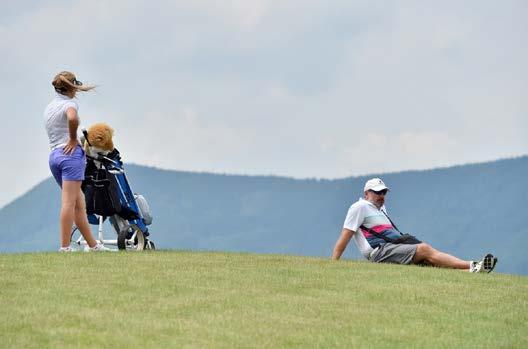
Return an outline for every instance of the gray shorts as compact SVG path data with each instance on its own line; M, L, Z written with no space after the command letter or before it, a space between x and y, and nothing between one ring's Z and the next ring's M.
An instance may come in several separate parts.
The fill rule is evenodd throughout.
M407 244L398 244L386 243L381 245L371 253L369 260L373 262L380 263L409 264L411 264L417 248L417 245Z

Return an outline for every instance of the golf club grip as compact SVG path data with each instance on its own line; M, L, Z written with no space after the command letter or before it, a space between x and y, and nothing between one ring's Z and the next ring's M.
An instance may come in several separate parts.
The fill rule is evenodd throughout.
M83 128L82 131L83 134L85 138L85 141L89 144L87 145L92 146L89 140L88 139L88 134L87 130Z

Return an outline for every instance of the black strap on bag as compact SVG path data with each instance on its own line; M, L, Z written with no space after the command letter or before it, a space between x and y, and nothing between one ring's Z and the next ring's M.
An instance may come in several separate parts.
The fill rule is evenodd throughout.
M87 177L83 183L83 191L85 195L86 207L87 214L95 214L107 217L118 214L122 211L122 206L117 192L118 188L117 181L113 175L103 169L97 169Z
M371 234L389 243L396 244L418 244L423 242L414 236L409 234L405 234L400 231L387 214L383 211L381 211L388 219L391 224L401 235L401 236L395 239L387 237L382 234L378 233L373 230L362 225L359 227L364 230L365 230Z

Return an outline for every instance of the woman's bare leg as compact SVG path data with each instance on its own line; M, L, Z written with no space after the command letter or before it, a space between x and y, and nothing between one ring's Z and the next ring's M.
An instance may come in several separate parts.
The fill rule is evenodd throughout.
M92 234L90 226L87 217L85 205L85 201L84 196L81 190L79 188L79 194L76 202L75 211L74 221L80 232L90 247L94 247L97 243Z
M62 184L60 223L61 247L66 247L70 246L71 240L71 234L73 222L76 217L76 207L81 193L80 187L81 187L81 181L69 181L65 180ZM95 246L96 243L91 233L89 226L86 220L86 226L83 227L84 233L82 230L81 233L91 247ZM88 232L87 236L84 235ZM86 214L84 213L86 219ZM86 228L87 225L88 231Z

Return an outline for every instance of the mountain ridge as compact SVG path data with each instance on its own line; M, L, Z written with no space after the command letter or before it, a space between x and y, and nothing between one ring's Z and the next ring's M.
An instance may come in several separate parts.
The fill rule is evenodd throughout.
M528 274L527 260L522 249L528 243L523 214L515 214L528 198L528 191L523 185L528 169L528 155L511 159L437 169L415 170L333 179L300 179L288 177L219 174L180 171L130 164L124 165L133 190L144 195L149 202L153 213L152 238L160 248L278 253L314 256L329 256L340 231L348 207L361 196L364 180L374 176L381 176L392 190L387 199L389 214L401 230L412 233L437 248L465 259L477 259L488 250L499 255L500 261L497 270L502 272ZM0 210L0 217L4 222L4 234L0 234L0 252L55 250L58 239L58 216L60 201L60 190L49 177ZM361 258L352 241L345 254L346 258Z

